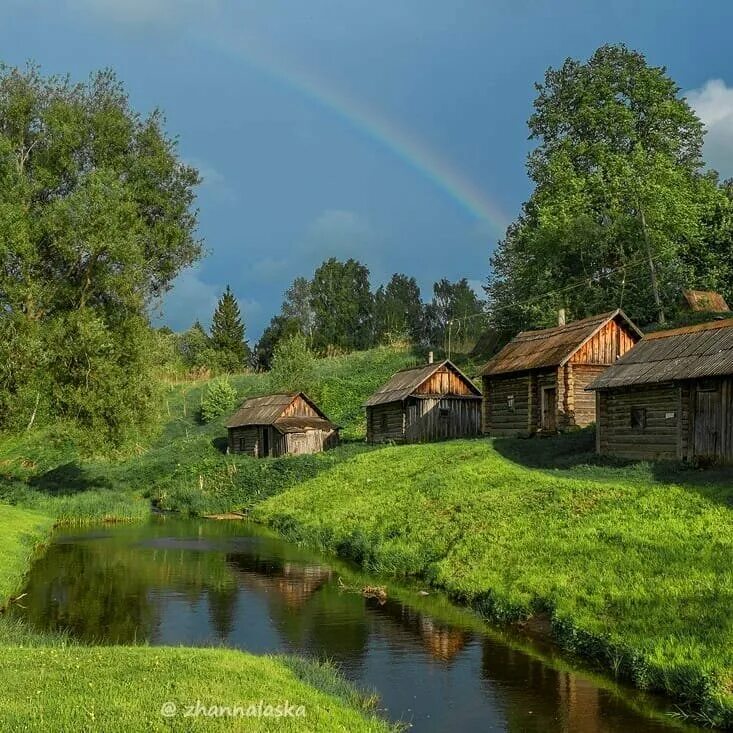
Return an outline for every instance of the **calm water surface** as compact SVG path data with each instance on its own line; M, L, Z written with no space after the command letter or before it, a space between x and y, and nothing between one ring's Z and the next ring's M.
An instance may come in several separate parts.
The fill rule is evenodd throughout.
M66 629L79 640L112 643L146 641L152 644L225 645L257 653L276 652L296 653L338 661L344 674L363 689L377 690L388 718L410 722L416 731L606 732L692 730L669 719L659 701L618 687L603 678L584 672L558 671L568 666L554 662L552 650L493 630L468 611L455 607L437 593L422 597L416 589L398 588L389 579L375 580L334 559L298 547L251 523L160 518L145 524L60 533L31 570L23 608L13 606L13 613L24 616L37 629ZM380 582L388 587L387 602L361 596L361 587Z

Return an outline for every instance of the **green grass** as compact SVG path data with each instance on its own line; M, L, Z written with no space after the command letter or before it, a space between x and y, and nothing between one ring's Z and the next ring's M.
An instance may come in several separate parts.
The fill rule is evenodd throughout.
M492 618L512 622L541 612L551 615L554 636L564 648L590 658L643 689L665 691L702 720L733 726L733 514L730 509L733 487L730 475L687 472L659 464L601 465L588 453L586 463L577 457L589 437L582 435L555 441L458 441L450 443L387 448L357 455L310 480L272 498L255 509L254 515L290 537L346 556L377 572L422 577Z
M124 455L82 455L75 430L62 424L0 439L0 501L41 511L64 523L88 523L102 521L133 521L147 514L151 500L160 507L196 514L246 510L263 499L315 475L366 447L349 441L363 441L365 429L362 404L369 395L395 371L416 361L412 353L405 349L384 347L316 361L314 396L326 413L343 428L342 435L348 444L323 455L264 460L225 455L227 414L208 424L200 423L199 412L205 380L170 385L162 408L158 436L147 445L135 446ZM267 374L231 375L240 402L249 396L266 392L269 387Z
M0 728L4 731L102 731L108 732L225 730L248 731L389 731L392 727L372 714L373 699L359 695L327 665L272 656L255 656L232 650L150 647L49 646L0 647L0 665L3 681L0 691ZM255 705L261 700L272 705L289 703L305 708L305 717L286 718L208 717L186 717L186 708L200 702L204 709ZM172 718L161 714L164 703L173 703L177 712Z
M0 542L0 609L4 606L11 594L17 591L28 568L29 562L37 544L45 540L52 523L51 519L38 513L7 506L0 505L0 527L2 527L2 542Z

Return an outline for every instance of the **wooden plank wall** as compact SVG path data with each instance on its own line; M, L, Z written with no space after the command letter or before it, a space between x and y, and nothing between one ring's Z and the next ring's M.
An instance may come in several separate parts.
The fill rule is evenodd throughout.
M294 401L286 408L282 414L282 416L290 417L295 416L319 416L317 411L312 408L312 406L299 395L298 395Z
M394 402L385 404L367 407L367 439L368 443L395 442L404 442L405 419L402 402Z
M638 341L638 337L625 327L613 320L608 323L592 338L585 344L571 357L570 362L574 364L600 364L609 365L614 363L618 357L624 354Z
M443 367L437 371L414 390L414 394L437 395L470 395L474 393L466 383L464 379L447 367Z
M420 398L409 400L407 404L405 438L408 443L426 442L477 436L481 433L481 402L477 399L448 398Z
M286 453L294 455L318 453L331 448L338 444L338 432L333 430L310 429L297 433L289 433L283 436L284 440L284 449Z
M599 398L600 414L597 419L598 439L599 453L637 459L675 459L678 454L678 426L680 418L680 387L673 385L654 385L630 389L602 391ZM631 408L646 408L646 426L642 431L631 427Z
M259 432L257 427L239 427L237 428L230 428L228 432L229 442L229 451L232 453L244 453L252 456L256 456ZM244 440L244 444L240 446L240 440Z
M532 384L528 374L520 376L500 377L483 377L483 432L496 436L508 436L527 432L532 412L535 408L530 398L530 389ZM509 398L513 395L513 407L509 407Z

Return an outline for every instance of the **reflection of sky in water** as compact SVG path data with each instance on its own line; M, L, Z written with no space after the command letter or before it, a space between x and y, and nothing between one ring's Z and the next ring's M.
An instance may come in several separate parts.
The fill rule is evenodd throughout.
M461 613L452 612L450 624L390 597L384 602L361 596L360 587L375 581L348 570L346 580L342 564L285 542L262 529L246 523L168 520L61 535L32 568L24 610L15 607L14 613L26 615L33 624L47 628L69 628L74 635L89 641L129 642L146 640L153 644L224 645L259 653L295 653L336 661L346 676L363 688L377 690L391 718L412 722L418 731L450 730L604 732L668 730L667 723L637 714L613 694L581 676L560 672L482 631L475 621L461 625Z

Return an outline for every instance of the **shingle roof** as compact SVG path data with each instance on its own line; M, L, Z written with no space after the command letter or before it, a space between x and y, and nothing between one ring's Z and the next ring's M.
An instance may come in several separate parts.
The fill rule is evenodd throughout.
M690 310L697 312L701 311L716 312L724 312L730 310L723 296L716 292L712 291L690 290L682 290L683 297Z
M621 318L629 328L641 336L641 332L622 310L617 310L575 321L563 326L521 332L484 366L480 372L482 376L511 373L535 369L561 366L587 341L608 322L615 318Z
M247 399L238 410L226 423L226 428L266 425L272 425L282 432L297 432L308 427L317 428L336 427L307 395L301 392L292 392L266 395ZM283 416L284 412L299 395L318 413L318 417L306 416Z
M733 318L680 328L655 332L647 335L595 380L587 389L605 389L630 385L652 384L679 380L728 375L733 374Z
M411 395L420 385L441 368L447 366L466 382L477 397L480 397L480 391L467 376L460 371L449 359L441 362L404 369L393 375L387 382L368 398L364 404L366 407L400 401Z

